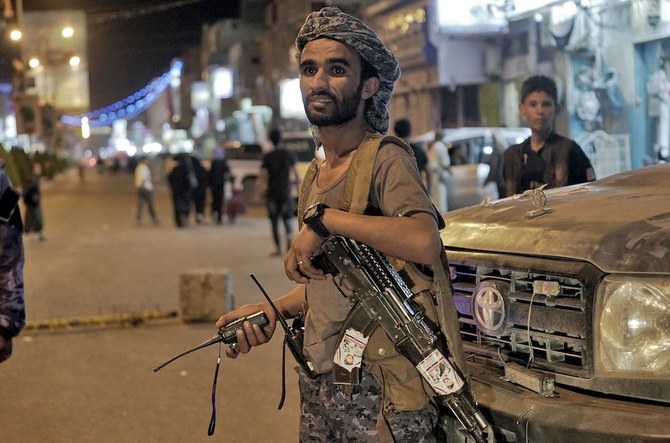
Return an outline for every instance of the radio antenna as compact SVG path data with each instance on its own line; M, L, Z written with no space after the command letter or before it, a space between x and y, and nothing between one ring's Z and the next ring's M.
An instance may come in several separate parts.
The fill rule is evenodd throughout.
M283 317L278 310L276 306L265 290L257 279L254 273L248 274L258 287L268 302L275 313L278 321L279 321L284 331L289 331L289 325Z

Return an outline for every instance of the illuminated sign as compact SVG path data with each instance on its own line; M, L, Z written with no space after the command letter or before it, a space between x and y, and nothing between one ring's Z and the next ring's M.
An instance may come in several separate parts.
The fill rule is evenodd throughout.
M279 85L280 89L280 114L282 118L293 118L306 119L306 116L299 84L299 79L296 78L292 79L287 79L280 81Z
M212 73L212 88L214 97L221 99L224 99L233 97L233 74L231 69L227 67L216 67Z
M192 109L207 108L211 97L209 86L206 82L198 81L191 84L191 101Z

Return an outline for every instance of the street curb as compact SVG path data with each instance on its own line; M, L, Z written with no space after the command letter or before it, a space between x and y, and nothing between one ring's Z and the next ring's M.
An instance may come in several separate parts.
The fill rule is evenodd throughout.
M80 317L52 319L30 322L27 323L24 329L25 332L34 331L45 331L80 328L85 327L108 326L118 326L129 325L136 326L151 320L159 320L179 317L178 311L172 310L170 311L151 311L135 313L122 313L106 315L100 315Z

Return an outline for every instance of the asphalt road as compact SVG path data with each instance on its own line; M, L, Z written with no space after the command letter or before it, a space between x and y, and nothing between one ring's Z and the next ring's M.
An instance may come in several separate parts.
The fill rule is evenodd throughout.
M235 360L222 359L217 395L216 432L208 438L207 429L212 411L211 390L218 349L217 345L192 353L155 373L151 370L172 355L211 338L216 332L213 323L186 323L168 314L179 311L179 274L192 269L228 269L233 279L233 293L236 306L263 299L248 273L253 272L273 297L292 287L283 272L282 261L269 255L273 250L268 222L260 208L252 208L233 225L199 225L177 230L171 220L171 206L164 182L156 188L157 208L163 223L155 228L148 220L140 227L133 221L136 199L130 174L100 175L90 170L82 183L73 172L42 183L46 242L25 238L26 261L25 275L28 327L16 341L14 355L0 366L0 439L3 443L62 442L297 442L298 396L292 357L287 354L287 398L283 410L277 410L281 392L281 332L269 344ZM142 320L133 324L115 320L125 315Z

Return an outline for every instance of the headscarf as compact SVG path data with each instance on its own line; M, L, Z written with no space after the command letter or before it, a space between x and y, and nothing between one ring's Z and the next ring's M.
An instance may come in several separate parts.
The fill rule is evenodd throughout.
M318 38L330 38L346 45L355 51L376 70L380 81L379 90L371 97L372 103L367 107L365 117L369 125L375 130L385 134L388 130L389 116L387 105L390 100L395 82L400 76L399 62L393 53L389 51L374 31L367 26L359 19L344 13L336 7L326 7L318 11L312 12L306 19L296 39L296 48L300 54L307 43Z

